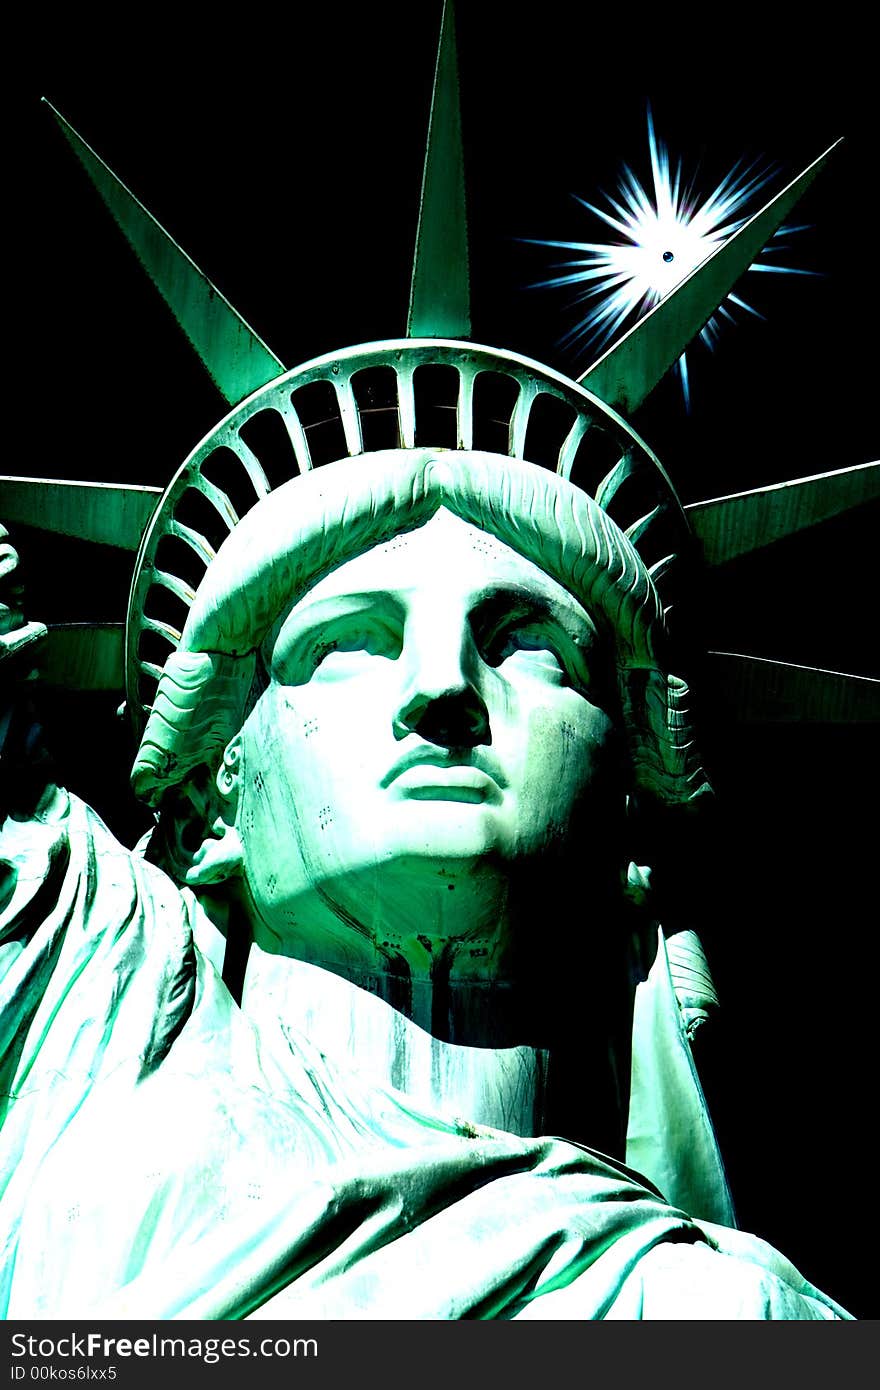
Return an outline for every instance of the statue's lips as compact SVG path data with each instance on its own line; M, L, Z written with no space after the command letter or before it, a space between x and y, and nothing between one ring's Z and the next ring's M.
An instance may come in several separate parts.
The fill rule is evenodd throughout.
M392 785L398 794L409 799L428 800L444 800L477 803L499 803L507 780L495 758L485 750L447 753L437 749L417 749L403 756L380 782L383 789Z

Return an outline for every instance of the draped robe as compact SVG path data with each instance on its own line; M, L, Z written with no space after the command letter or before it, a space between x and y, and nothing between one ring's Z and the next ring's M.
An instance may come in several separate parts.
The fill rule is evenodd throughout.
M279 1019L245 1017L199 944L201 910L192 895L118 843L88 806L61 790L36 820L7 819L0 832L0 1114L0 1308L6 1318L314 1318L443 1319L476 1318L847 1318L846 1312L806 1281L779 1253L755 1237L689 1217L632 1170L602 1154L557 1138L524 1139L421 1107L333 1062Z

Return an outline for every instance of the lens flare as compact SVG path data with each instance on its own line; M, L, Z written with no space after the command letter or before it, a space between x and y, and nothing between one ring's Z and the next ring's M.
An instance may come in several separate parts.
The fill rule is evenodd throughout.
M641 182L631 166L622 166L616 196L605 194L605 207L576 196L576 201L615 232L615 239L604 242L577 242L531 239L533 244L577 252L579 256L553 267L562 272L535 283L534 288L583 286L570 302L585 307L578 321L559 339L562 347L579 350L604 347L619 331L641 317L679 285L704 260L743 225L754 210L753 201L774 177L774 169L738 162L706 198L701 196L691 181L684 186L680 159L673 168L666 145L656 136L652 114L648 111L648 134L651 174L650 184ZM712 317L698 335L708 347L714 348L722 320L736 321L725 303ZM763 261L764 257L782 248L769 242L750 269L797 275L813 273ZM686 353L675 364L687 409L691 403ZM738 295L731 292L727 302L761 319L762 315ZM792 226L779 228L776 237L804 230Z

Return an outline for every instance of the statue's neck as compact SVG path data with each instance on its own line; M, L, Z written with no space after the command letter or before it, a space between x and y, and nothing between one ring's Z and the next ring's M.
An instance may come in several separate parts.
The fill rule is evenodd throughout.
M254 945L249 956L242 999L242 1010L259 1021L268 1010L288 1027L302 1032L338 1066L356 1070L366 1081L399 1089L420 1105L440 1109L459 1118L526 1136L544 1132L548 1052L525 1044L506 1047L479 1047L442 1041L384 999L327 970L291 958L268 953Z
M419 1103L441 1107L445 1113L525 1135L554 1132L614 1153L619 1149L618 1112L629 1066L624 1059L616 1077L609 1063L609 1022L625 1020L628 1010L614 983L625 980L620 960L608 958L608 945L619 939L597 893L580 907L574 921L566 894L552 905L527 892L507 892L494 928L479 922L483 935L472 930L477 917L463 914L460 891L454 941L438 913L397 914L396 935L352 930L340 938L346 958L335 959L333 932L298 935L296 942L280 942L257 923L247 956L240 954L240 969L225 972L231 989L257 1024L271 1015L303 1033L342 1068L355 1070L371 1082L404 1091Z
M528 1137L553 1132L609 1152L620 1152L618 1100L604 1039L598 1048L586 1014L572 1020L574 1025L559 1043L549 1048L522 1041L513 1045L473 1045L442 1040L380 996L328 970L289 957L272 954L251 945L242 992L242 1010L258 1024L269 1016L280 1019L287 1028L301 1032L342 1070L353 1070L367 1082L400 1090L420 1106L438 1109L449 1116Z

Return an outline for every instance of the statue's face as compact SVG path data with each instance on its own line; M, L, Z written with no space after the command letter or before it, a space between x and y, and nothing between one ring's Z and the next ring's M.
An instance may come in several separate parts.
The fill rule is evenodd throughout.
M399 886L443 886L447 913L453 910L455 886L484 867L497 879L518 864L542 865L571 851L584 859L590 834L621 800L607 652L588 613L562 586L512 549L445 510L425 524L345 563L323 578L279 620L264 647L270 682L243 728L238 821L248 883L259 923L280 943L304 930L316 900L356 933L372 933Z

